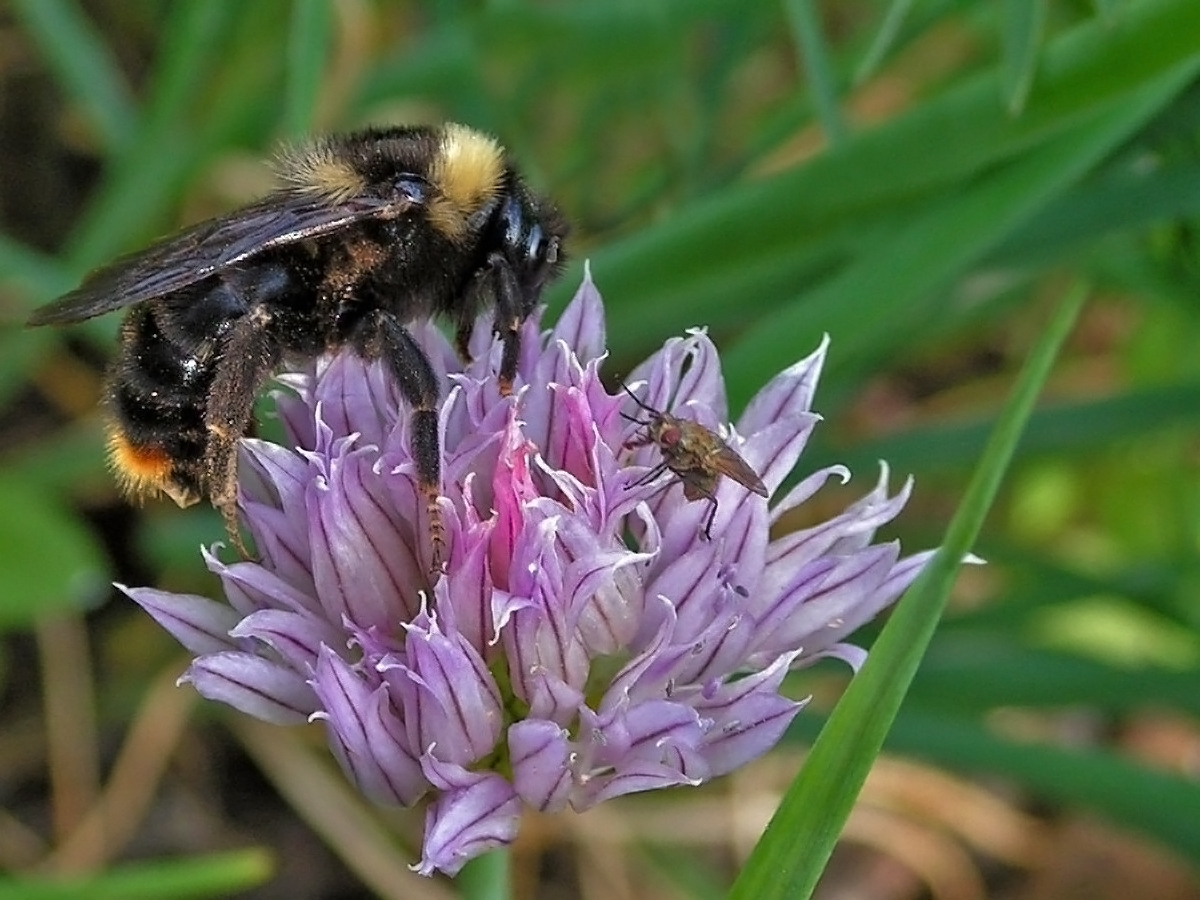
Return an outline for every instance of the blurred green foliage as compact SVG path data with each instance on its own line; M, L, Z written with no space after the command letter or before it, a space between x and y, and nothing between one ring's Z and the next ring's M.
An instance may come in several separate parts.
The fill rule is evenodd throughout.
M1197 477L1200 412L1200 5L1193 0L967 3L959 0L749 3L726 0L491 4L209 0L175 4L14 0L0 21L10 51L0 62L5 97L39 91L40 114L19 122L20 103L1 111L0 344L0 626L19 632L44 612L94 604L99 573L196 591L210 587L194 548L221 535L212 512L155 506L123 514L105 472L94 401L117 316L64 331L23 331L27 311L67 289L88 269L186 221L229 208L268 187L259 160L277 140L375 122L458 120L495 133L574 221L573 269L546 298L553 310L570 296L585 258L606 300L615 372L687 326L708 325L722 351L735 407L774 371L805 355L827 331L834 341L817 405L827 419L802 466L844 461L868 481L876 458L917 476L917 495L898 528L910 548L937 542L1012 377L1035 340L1049 301L1081 282L1093 296L1017 452L1017 465L976 551L988 559L940 630L893 733L897 748L953 768L1003 775L1040 797L1097 811L1148 833L1200 865L1194 818L1200 794L1181 774L1151 771L1110 750L1023 747L987 724L993 710L1086 708L1116 730L1149 704L1186 716L1200 715L1200 488Z

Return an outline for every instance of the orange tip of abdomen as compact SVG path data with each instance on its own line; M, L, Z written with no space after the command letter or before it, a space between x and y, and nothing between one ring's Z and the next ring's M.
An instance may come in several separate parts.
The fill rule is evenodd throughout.
M134 445L125 434L113 427L109 432L107 444L109 463L123 493L132 499L140 500L150 495L167 490L169 479L174 463L164 448L152 445Z

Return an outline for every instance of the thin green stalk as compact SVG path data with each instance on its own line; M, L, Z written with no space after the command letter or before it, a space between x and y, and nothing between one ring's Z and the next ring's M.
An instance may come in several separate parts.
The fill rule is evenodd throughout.
M464 900L507 900L511 895L511 853L506 849L496 849L475 858L466 863L456 878L455 882Z
M944 543L896 607L859 674L853 679L730 892L732 900L793 900L810 896L825 866L862 785L902 701L937 624L963 558L970 552L992 503L1019 438L1060 347L1070 331L1087 294L1087 287L1079 284L1063 300L1032 353L1000 417L964 497L948 529Z
M836 82L819 17L812 0L786 0L786 12L806 75L814 106L830 145L835 146L842 144L847 136L847 127L839 105Z

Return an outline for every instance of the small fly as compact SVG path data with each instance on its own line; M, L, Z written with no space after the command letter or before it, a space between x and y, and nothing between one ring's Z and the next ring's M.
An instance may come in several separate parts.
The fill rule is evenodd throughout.
M714 431L694 421L679 418L650 406L634 394L622 381L621 387L650 418L644 420L621 413L625 419L644 427L643 433L624 444L626 450L652 444L657 446L663 459L632 486L641 486L651 483L669 469L676 479L668 484L680 483L687 501L707 500L711 505L703 527L704 538L711 540L711 529L718 507L715 491L723 475L761 496L769 497L768 489L748 462Z

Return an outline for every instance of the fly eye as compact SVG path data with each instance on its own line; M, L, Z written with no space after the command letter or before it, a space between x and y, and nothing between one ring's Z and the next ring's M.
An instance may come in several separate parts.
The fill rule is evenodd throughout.
M663 430L658 439L658 443L663 446L674 446L680 442L680 432L678 428L671 427Z

